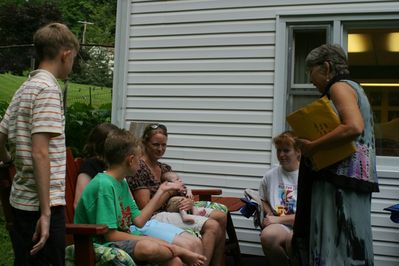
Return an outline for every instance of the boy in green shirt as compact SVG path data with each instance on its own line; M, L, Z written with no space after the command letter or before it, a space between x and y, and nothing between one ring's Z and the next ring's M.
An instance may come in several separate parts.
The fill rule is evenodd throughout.
M163 194L173 190L182 190L182 184L166 183L162 184L150 203L140 212L130 192L125 176L134 174L138 167L140 152L139 141L134 138L134 136L127 131L122 129L118 129L110 132L104 144L104 157L108 165L108 170L103 173L99 173L87 186L83 192L75 211L75 223L107 224L110 230L101 238L94 239L96 242L106 245L121 248L129 254L137 261L144 261L161 265L182 265L184 264L196 266L204 265L206 258L199 254L192 252L187 249L180 247L152 237L132 234L129 228L131 224L141 227L149 220L153 213L159 206L161 198Z

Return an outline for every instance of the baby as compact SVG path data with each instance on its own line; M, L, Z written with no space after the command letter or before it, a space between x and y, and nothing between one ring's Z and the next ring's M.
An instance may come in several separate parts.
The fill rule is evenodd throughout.
M183 210L180 210L178 206L180 201L185 197L192 199L194 198L192 193L190 189L187 189L184 185L185 191L184 189L183 194L185 196L174 196L169 199L167 205L166 210L169 212L179 212L181 215L183 222L188 223L194 223L193 215L204 216L209 216L209 213L213 210L208 208L200 207L195 207L193 206L192 210L188 212ZM175 182L182 182L182 180L177 174L177 173L171 171L163 174L162 178L161 176L162 181Z

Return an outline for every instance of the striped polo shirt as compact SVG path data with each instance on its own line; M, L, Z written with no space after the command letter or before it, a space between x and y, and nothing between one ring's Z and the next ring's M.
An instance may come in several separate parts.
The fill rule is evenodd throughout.
M28 80L24 82L16 92L0 124L0 131L8 136L8 140L10 151L13 157L16 168L16 174L13 180L10 197L10 204L15 208L30 211L39 211L39 200L37 191L37 187L34 175L32 157L32 134L39 133L51 133L51 138L49 144L50 172L50 206L65 205L65 180L66 158L65 137L64 133L65 125L65 121L62 100L62 92L56 79L50 72L41 69L31 72Z

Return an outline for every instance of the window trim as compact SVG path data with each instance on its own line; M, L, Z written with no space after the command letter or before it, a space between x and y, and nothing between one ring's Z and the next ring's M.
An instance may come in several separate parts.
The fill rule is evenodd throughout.
M276 41L275 45L276 53L275 61L282 63L276 64L275 71L275 78L274 87L282 89L275 89L273 111L273 135L276 135L287 128L285 120L288 104L293 105L290 99L289 85L288 64L289 56L287 52L289 47L290 33L289 28L293 25L303 26L307 25L311 26L323 23L332 23L330 32L331 42L344 46L347 41L344 34L350 26L360 26L364 27L369 21L378 21L381 23L397 20L397 10L392 9L388 12L380 6L381 10L372 10L376 13L369 13L359 10L360 13L335 15L315 13L319 10L315 10L302 14L285 14L281 13L276 16ZM399 172L399 157L381 156L377 156L377 166L378 172L392 171ZM271 165L277 165L278 163L274 147L271 154ZM295 84L300 88L305 84ZM373 24L369 26L373 29Z
M288 57L289 63L287 67L290 71L287 70L288 75L287 78L287 84L290 88L309 89L313 89L312 83L294 83L294 68L289 66L294 66L295 54L295 46L293 45L294 41L293 35L294 31L319 30L325 29L326 33L326 41L330 43L332 33L331 29L332 27L332 23L325 22L313 25L303 25L289 24L287 25L288 29Z

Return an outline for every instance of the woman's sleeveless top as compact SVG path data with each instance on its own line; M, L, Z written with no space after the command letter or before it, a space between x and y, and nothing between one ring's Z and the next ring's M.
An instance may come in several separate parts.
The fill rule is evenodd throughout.
M357 189L368 191L378 191L378 181L376 169L376 155L374 131L374 122L372 110L367 97L362 87L357 83L351 80L340 80L340 82L345 82L353 88L357 95L357 103L364 121L364 129L361 135L356 138L354 142L357 150L354 154L338 163L331 166L325 169L337 176L344 176L353 180L346 180L346 183L352 183L351 187L356 184L362 186ZM332 101L330 102L335 110L336 109Z

